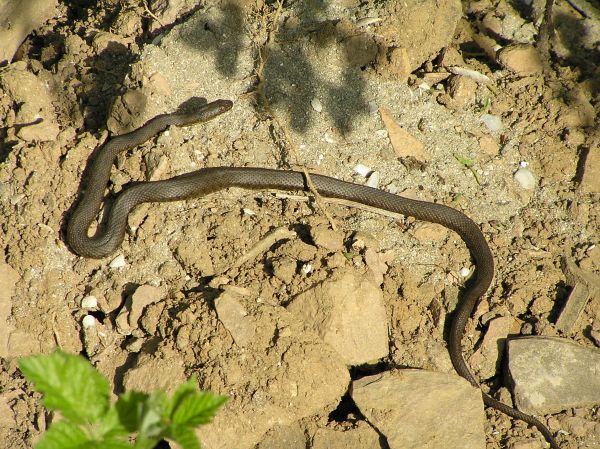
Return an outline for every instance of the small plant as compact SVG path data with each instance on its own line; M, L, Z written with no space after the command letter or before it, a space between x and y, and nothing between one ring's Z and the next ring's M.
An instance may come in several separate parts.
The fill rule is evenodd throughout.
M36 444L35 449L140 449L151 449L163 438L176 442L184 449L200 449L200 444L194 432L194 428L211 420L220 406L226 401L226 397L200 391L194 378L179 386L170 399L164 392L159 391L149 394L133 391L122 394L114 405L110 405L110 389L108 381L83 357L66 353L58 349L53 354L27 357L19 361L20 368L26 379L32 382L36 390L44 395L43 402L46 408L59 412L62 418L53 422L48 430ZM136 434L134 440L131 434Z

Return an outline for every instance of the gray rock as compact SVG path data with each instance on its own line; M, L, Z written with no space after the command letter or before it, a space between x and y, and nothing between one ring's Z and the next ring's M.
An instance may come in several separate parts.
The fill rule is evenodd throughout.
M427 449L457 447L464 449L485 449L484 419L483 404L480 390L472 386L465 380L456 375L420 370L400 370L366 377L354 382L351 389L352 398L365 416L386 438L391 449Z
M565 339L554 337L525 337L508 341L508 373L513 383L513 395L518 409L531 414L545 414L558 412L573 407L586 407L600 403L600 350L593 348L585 348Z

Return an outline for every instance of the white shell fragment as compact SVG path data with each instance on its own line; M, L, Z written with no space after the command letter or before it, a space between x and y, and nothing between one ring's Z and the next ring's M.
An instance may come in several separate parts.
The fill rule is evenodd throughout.
M462 267L459 271L460 276L464 278L468 277L469 276L471 272L469 268L466 267Z
M125 266L126 266L126 261L124 256L123 255L119 255L110 262L109 267L114 269L121 268Z
M311 101L311 105L315 111L319 113L322 112L323 108L322 104L318 98L313 98Z
M82 320L82 324L84 329L88 329L94 327L96 324L96 320L94 316L90 315L85 315Z
M354 167L353 171L361 176L365 177L369 176L370 173L372 173L372 169L362 164L358 164Z
M514 179L522 188L526 190L530 190L534 189L537 183L535 178L531 171L526 167L521 167L514 173Z
M495 132L499 131L502 129L502 125L501 118L497 116L490 114L483 114L480 119L490 131Z
M306 263L302 265L301 271L305 274L307 274L311 272L312 270L312 266L310 263Z
M97 308L98 304L98 301L96 297L92 295L89 295L84 297L81 301L81 308L86 309L93 309Z
M380 179L380 175L379 172L375 171L370 174L370 175L367 180L367 181L366 185L373 188L379 188Z
M448 71L454 74L464 76L472 79L479 83L487 83L491 82L490 78L483 74L479 72L474 70L456 66L448 67Z
M381 21L382 19L378 17L363 17L365 18L358 19L356 22L357 27L365 27Z
M245 215L253 216L256 215L256 211L255 213L252 209L247 208L243 208L242 210Z

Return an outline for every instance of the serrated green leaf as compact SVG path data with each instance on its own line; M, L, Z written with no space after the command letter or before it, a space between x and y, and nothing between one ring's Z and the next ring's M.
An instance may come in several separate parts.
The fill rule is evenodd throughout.
M133 432L138 430L142 421L144 413L147 408L147 403L150 396L147 394L134 391L130 391L121 395L115 405L115 409L119 420L126 430L130 432Z
M200 444L196 435L192 427L184 426L173 426L168 430L170 430L166 436L170 439L174 441L178 444L184 449L200 449Z
M88 436L78 425L66 420L53 422L42 437L35 445L35 449L84 449L89 448L92 443Z
M47 409L59 411L66 418L75 423L81 424L95 421L107 412L109 405L109 385L107 380L92 367L90 363L82 357L57 350L50 355L32 356L20 359L19 366L25 377L34 384L35 389L44 395L43 403Z
M193 427L209 422L214 416L219 408L227 401L228 397L216 395L212 393L198 391L196 392L190 392L181 398L171 415L171 422L175 425L181 425Z

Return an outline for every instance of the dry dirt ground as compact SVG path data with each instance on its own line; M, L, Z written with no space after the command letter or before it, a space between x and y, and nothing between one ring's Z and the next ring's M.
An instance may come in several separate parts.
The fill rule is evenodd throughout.
M75 256L66 245L64 232L90 153L111 134L125 131L162 112L170 112L190 96L233 99L235 110L201 127L173 129L118 158L108 190L115 193L132 180L162 179L203 166L246 165L307 169L359 183L366 180L352 170L360 163L377 172L383 189L459 208L481 225L497 262L495 279L468 326L464 343L467 357L477 347L491 317L514 316L514 334L565 336L584 346L594 346L593 334L600 330L600 296L592 297L574 326L561 334L554 323L572 288L560 262L565 256L590 273L600 273L600 191L592 163L600 143L598 128L600 81L597 25L564 0L555 4L554 34L532 54L496 57L493 45L534 44L543 14L543 2L469 1L436 17L434 9L412 16L394 2L341 0L337 2L163 1L75 0L58 4L56 13L22 43L12 64L0 71L0 247L2 251L0 306L0 447L30 448L47 426L48 416L16 367L17 357L51 351L56 345L87 356L110 380L116 394L129 387L169 387L196 373L203 387L232 395L232 401L245 416L224 413L219 438L235 440L245 428L248 444L277 437L276 424L292 425L300 435L314 435L319 429L358 430L366 425L345 395L348 380L397 366L451 371L444 335L462 283L461 268L470 268L468 251L454 233L413 220L290 196L235 189L184 202L140 206L131 217L123 245L113 257L96 261ZM389 354L377 362L342 370L327 358L329 353L281 306L323 280L350 272L373 277L382 290L389 333ZM596 408L581 408L546 417L563 448L600 447L593 423L600 419ZM485 427L488 447L544 447L535 431L490 409ZM424 145L425 156L400 157L391 146L381 109ZM256 246L272 231L282 227L296 232L263 248ZM487 83L447 72L457 65L489 76ZM491 375L483 386L507 399L501 375ZM525 161L534 183L522 186L513 176ZM283 364L289 371L272 372L267 386L252 374ZM484 113L501 118L502 128L492 131L479 120ZM288 402L291 387L296 398L318 390L319 402ZM235 298L216 311L215 300L223 291ZM273 335L285 343L290 335L299 336L279 353ZM84 330L83 317L92 314L96 326ZM253 419L260 430L235 423ZM181 26L187 21L198 26L191 33ZM254 250L255 256L241 265L238 260ZM84 308L90 297L97 298L97 307ZM179 53L183 42L191 53Z

